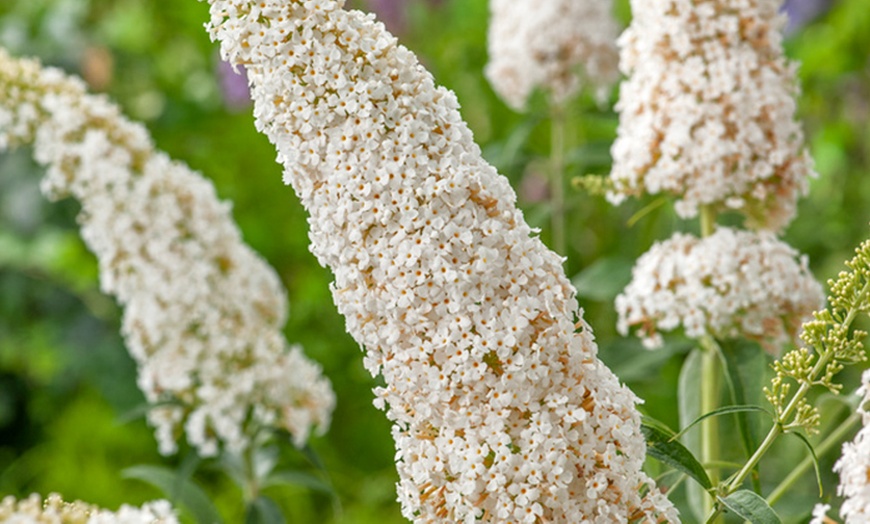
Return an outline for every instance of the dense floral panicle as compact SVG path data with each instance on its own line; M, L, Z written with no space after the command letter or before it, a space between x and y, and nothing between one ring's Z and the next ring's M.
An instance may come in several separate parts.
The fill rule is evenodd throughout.
M229 61L246 66L252 83L258 127L275 143L286 176L309 211L313 254L334 272L333 296L349 331L366 350L365 365L372 374L382 373L386 386L376 390L376 403L392 419L403 515L416 522L610 522L676 520L676 511L641 469L645 452L635 398L596 357L596 346L581 314L558 256L545 247L524 222L508 182L483 160L451 92L435 86L431 75L370 16L345 10L338 1L211 1L211 32Z
M99 260L101 287L124 305L123 331L129 349L139 366L139 385L150 403L169 402L154 408L149 415L163 452L173 452L182 424L188 440L205 455L216 453L221 442L236 451L248 445L249 430L262 425L287 429L300 446L307 438L312 425L327 425L335 397L318 367L306 359L298 347L288 348L280 330L286 318L286 298L276 273L242 241L227 204L218 200L211 182L154 150L145 128L127 120L104 98L87 95L81 82L55 69L42 69L36 61L14 60L0 49L0 146L33 142L35 159L49 168L41 187L51 197L71 195L81 202L81 235Z
M795 66L784 58L781 43L782 16L777 13L781 0L632 0L633 22L620 38L621 54L620 68L630 77L623 82L617 107L620 113L619 135L612 148L614 164L611 176L616 188L609 196L616 204L629 195L667 193L678 197L677 212L684 217L696 216L701 205L738 209L747 216L750 227L779 230L793 219L797 198L808 190L808 178L815 175L810 158L804 146L802 130L794 118L796 89Z
M626 335L630 327L636 327L647 347L656 347L661 344L661 332L682 327L687 335L694 338L707 334L723 337L742 336L757 340L771 351L780 348L782 343L794 340L801 322L824 305L823 289L809 271L806 257L799 257L796 251L767 231L754 233L721 227L710 237L699 239L691 235L678 233L668 240L656 244L636 262L631 282L616 300L619 332Z
M63 501L59 495L53 494L43 501L39 495L34 494L25 499L17 500L10 495L0 500L0 522L7 524L175 524L179 522L170 504L166 501L157 501L146 503L140 508L124 505L114 512L78 501L70 503Z
M841 457L834 466L834 471L840 474L840 483L838 487L838 494L845 499L840 509L840 514L844 519L846 524L862 524L870 521L870 414L867 410L867 406L870 401L870 369L862 374L862 386L859 392L863 397L863 402L859 409L863 419L863 426L853 440L844 444Z
M585 81L596 87L600 98L606 96L608 90L618 78L618 55L616 44L619 28L612 14L612 0L490 0L491 15L488 36L489 61L484 72L495 90L513 109L522 110L534 89L543 89L549 92L556 103L562 102L577 92Z

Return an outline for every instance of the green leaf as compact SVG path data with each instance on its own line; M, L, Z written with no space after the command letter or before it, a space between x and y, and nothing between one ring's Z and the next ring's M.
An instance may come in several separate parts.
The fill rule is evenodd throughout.
M678 381L678 404L680 425L685 426L703 414L701 410L699 393L702 374L702 350L695 348L687 356L681 369ZM704 501L707 494L697 484L689 483L686 487L687 491L688 505L694 517L694 522L702 522L704 517ZM691 453L701 453L701 437L700 432L691 432L682 436L681 441Z
M219 458L219 463L223 471L235 482L239 489L244 491L247 481L247 467L245 463L244 458L237 453L233 453L224 449Z
M277 446L272 445L268 446L263 446L255 448L252 459L253 468L255 477L258 481L267 477L275 468L278 463L280 450Z
M283 485L303 486L311 489L328 493L332 493L333 491L330 485L321 479L313 475L304 472L294 471L280 471L270 474L263 482L263 487L267 487Z
M300 449L301 452L312 465L317 469L321 471L327 471L322 461L319 456L314 449L310 447L307 443L303 448Z
M740 339L741 340L720 340L718 346L730 388L732 402L737 405L750 405L763 402L762 388L769 365L767 355L758 344ZM748 417L746 413L739 413L736 418L744 454L747 460L757 447L763 430L760 419ZM752 480L753 487L758 494L761 490L757 464L753 469Z
M151 485L160 490L169 501L187 511L198 524L222 524L223 521L214 505L204 491L190 479L180 477L179 473L165 467L148 465L141 465L128 468L122 471L122 478L136 479Z
M524 164L522 156L526 145L535 128L540 124L541 117L533 115L528 115L523 121L512 130L510 134L503 142L489 144L484 151L484 156L501 172L509 171L516 166Z
M791 432L791 434L797 437L805 444L811 455L813 464L815 471L818 486L819 490L819 496L822 497L823 495L823 487L818 460L818 458L815 452L814 448L805 435L801 433L797 432Z
M749 490L740 490L724 498L719 498L722 504L731 511L740 517L753 524L781 524L780 518L761 496Z
M285 524L286 521L281 510L273 500L264 496L259 496L247 506L245 513L245 524Z
M762 386L765 382L765 375L769 367L768 356L757 343L741 340L722 340L719 344L726 372L733 387L733 402L738 405L753 405L759 402L763 401ZM759 440L761 429L759 425L751 425L742 417L738 417L738 421L747 423L747 432L745 445L748 450L754 450Z
M567 163L572 166L577 166L584 170L588 166L606 166L611 164L610 142L589 142L567 151L566 158Z
M679 438L684 435L687 431L705 419L716 416L735 413L758 412L764 413L774 420L774 415L767 410L759 406L745 405L738 405L736 406L725 406L704 414L694 420L689 424L683 428L672 438L675 439Z
M695 480L706 489L712 488L712 484L703 467L689 450L677 441L671 440L670 436L656 427L648 425L642 425L642 430L647 442L647 454L652 457L685 473Z
M670 438L673 438L676 433L666 424L654 418L647 415L642 415L641 419L642 425L651 427L666 435Z
M584 269L571 280L577 291L578 296L599 301L612 301L625 287L630 281L633 261L622 257L606 257L598 260Z
M602 341L600 346L602 359L619 379L626 383L639 382L655 382L659 380L659 376L663 367L676 356L688 352L693 347L684 340L666 340L663 346L653 351L644 348L640 340L635 337L627 338L617 337L607 341Z
M499 167L505 167L512 166L519 162L521 153L524 147L528 142L531 135L540 122L540 118L535 116L528 116L518 125L513 129L504 144L500 161Z
M627 223L628 227L632 227L649 214L665 204L669 201L668 197L661 197L656 199L638 211L631 217L629 219Z

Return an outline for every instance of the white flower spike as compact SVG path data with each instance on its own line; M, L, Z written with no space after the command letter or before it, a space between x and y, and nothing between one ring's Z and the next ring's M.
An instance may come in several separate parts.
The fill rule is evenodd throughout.
M522 110L534 89L543 89L551 95L554 103L559 104L571 97L586 83L595 88L599 98L605 97L619 76L616 42L619 28L612 14L612 0L490 0L490 23L488 35L489 61L484 71L494 90L514 109Z
M211 35L221 43L223 58L246 67L252 84L257 125L276 146L286 177L310 213L312 250L320 262L334 271L333 296L350 332L366 351L364 362L371 374L382 374L387 386L376 389L377 403L392 421L403 515L417 523L462 523L493 522L558 523L677 522L676 510L641 469L645 450L635 398L597 358L597 349L557 255L547 249L523 220L508 182L484 161L450 91L436 87L430 74L373 17L343 9L343 2L328 0L211 0Z
M612 148L614 165L611 176L616 188L608 197L616 204L633 195L666 193L677 197L676 212L684 218L697 216L700 206L738 210L746 216L751 227L781 230L794 218L797 199L808 190L808 178L815 175L795 114L797 89L794 65L784 57L781 43L784 18L778 12L781 0L631 0L633 22L620 38L621 55L620 68L630 77L622 84L617 108L620 113L618 137Z
M182 428L189 442L204 456L215 455L222 445L237 453L248 446L256 430L269 427L287 430L300 447L307 439L313 425L325 430L335 401L332 389L317 365L306 359L299 347L288 346L280 330L286 319L286 298L276 273L243 242L226 203L219 201L209 180L155 151L145 128L126 120L106 98L87 94L81 81L52 68L43 68L35 61L13 59L0 48L0 149L32 142L36 160L49 168L41 186L50 197L73 196L83 206L79 218L82 236L99 261L101 288L124 305L123 332L129 351L139 365L138 382L149 403L157 405L148 412L162 453L174 453Z

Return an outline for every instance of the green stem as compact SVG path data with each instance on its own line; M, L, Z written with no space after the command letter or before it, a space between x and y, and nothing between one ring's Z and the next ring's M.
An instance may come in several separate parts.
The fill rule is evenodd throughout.
M560 105L555 105L552 112L551 123L551 154L550 158L551 178L550 182L552 194L552 234L554 250L561 255L566 255L565 248L566 231L565 222L565 191L564 184L566 123L564 108Z
M245 478L245 485L243 491L244 502L246 506L258 498L259 494L259 481L256 474L255 457L255 446L253 445L243 452L243 463Z
M717 213L713 207L706 205L700 207L701 236L706 237L710 236L715 232L716 218Z
M774 424L762 443L756 450L744 466L732 479L726 486L724 491L726 495L732 493L738 489L742 483L752 470L759 462L779 436L784 433L783 425L787 422L798 405L799 400L803 398L811 387L811 382L804 382L792 398L788 405ZM814 368L811 376L816 376L819 365L825 361L825 365L832 355L822 355Z
M720 397L719 370L719 357L715 342L709 335L699 339L703 350L700 389L700 407L703 414L709 413L719 408ZM710 417L701 422L701 461L704 465L713 484L718 483L719 468L714 466L719 460L719 426L717 417ZM701 233L702 237L707 237L715 233L716 211L710 206L702 206L700 210ZM704 496L704 514L709 514L714 511L715 499L711 496ZM717 522L716 516L712 516L709 522Z
M700 395L701 413L710 413L719 407L719 360L714 343L709 337L705 337L700 340L703 349L701 367L701 388ZM719 441L718 436L719 426L717 417L709 417L701 422L701 461L707 469L710 479L715 485L718 481L718 469L715 465L719 460ZM704 514L708 514L713 510L715 500L707 495L704 499Z
M854 428L861 419L861 415L857 412L853 412L851 416L846 419L821 443L816 448L816 456L820 457L826 454L832 448L843 441L843 440ZM767 498L768 503L771 505L775 504L813 465L813 456L807 456L770 494Z
M716 506L711 513L705 522L708 524L712 524L721 521L720 516L723 510L722 510L721 506Z
M725 495L732 493L738 489L746 477L758 463L762 457L772 445L773 443L783 432L782 425L776 422L762 442L744 466L732 479L727 485L725 489Z

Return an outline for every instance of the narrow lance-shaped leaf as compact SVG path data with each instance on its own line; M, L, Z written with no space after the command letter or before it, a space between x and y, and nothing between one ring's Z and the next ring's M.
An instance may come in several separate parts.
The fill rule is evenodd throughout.
M817 456L814 448L805 435L801 433L797 432L790 433L799 438L805 445L809 451L811 456L816 476L819 491L820 498L823 494L823 488L819 465Z
M264 496L260 496L247 505L245 516L245 524L285 524L286 521L280 508L272 499Z
M679 442L673 439L666 433L657 428L644 424L642 430L647 442L647 454L685 473L695 480L706 489L712 489L712 483L703 467L689 450Z
M729 510L752 524L781 524L781 519L760 495L748 490L739 490L724 498L719 498L719 501Z
M136 479L151 485L160 490L170 501L186 510L198 524L222 524L223 521L213 503L201 488L188 478L180 478L178 473L166 467L146 465L140 465L125 469L122 473L122 478Z
M682 429L672 438L674 440L678 439L693 427L702 421L708 418L727 414L738 413L758 412L763 413L773 420L773 414L767 410L759 406L749 405L739 405L735 406L725 406L706 413L698 417Z
M684 426L702 415L699 397L702 362L702 350L695 348L687 355L680 372L678 383L678 397L679 419L681 426ZM689 508L695 521L700 521L704 516L704 501L706 494L698 485L691 483L686 486ZM701 449L700 432L692 432L682 436L681 441L691 453L700 453Z

